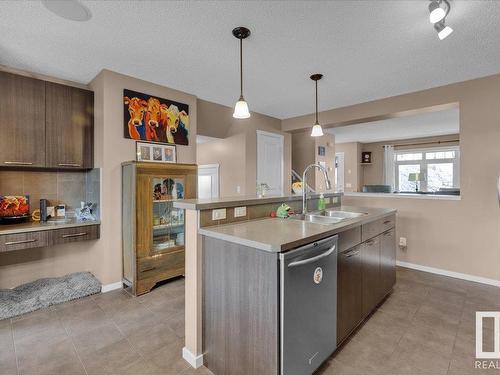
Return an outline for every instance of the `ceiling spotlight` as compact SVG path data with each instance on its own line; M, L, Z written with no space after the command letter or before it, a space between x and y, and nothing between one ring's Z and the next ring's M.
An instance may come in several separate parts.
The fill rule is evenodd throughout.
M453 31L454 30L450 27L445 25L444 20L440 22L439 22L434 25L435 30L438 32L438 36L440 40L442 40L449 36Z
M429 17L429 21L434 24L440 21L446 17L446 11L440 5L441 2L437 0L433 0L429 5L429 11L430 13ZM448 4L448 8L449 10L449 6Z
M42 0L43 5L50 11L55 14L65 19L73 21L77 21L81 22L91 20L92 15L89 9L78 0Z

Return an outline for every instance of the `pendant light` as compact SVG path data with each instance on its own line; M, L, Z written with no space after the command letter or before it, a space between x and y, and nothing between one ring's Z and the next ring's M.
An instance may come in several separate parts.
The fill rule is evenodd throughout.
M240 40L240 96L235 106L234 110L233 117L239 119L245 119L250 117L248 105L243 96L243 66L242 45L243 39L246 39L251 33L249 29L245 27L238 27L232 30L233 36Z
M321 74L314 74L309 77L315 82L316 103L315 114L316 118L315 123L312 129L311 134L312 137L319 137L324 135L322 128L318 121L318 80L319 80L324 76Z

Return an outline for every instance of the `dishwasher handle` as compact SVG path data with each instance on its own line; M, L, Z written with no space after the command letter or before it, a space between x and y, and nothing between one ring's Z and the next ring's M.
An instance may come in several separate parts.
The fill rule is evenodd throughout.
M293 262L292 262L287 266L290 268L303 265L312 263L323 258L330 256L336 249L336 244L334 244L330 249L323 253L313 257L300 260Z

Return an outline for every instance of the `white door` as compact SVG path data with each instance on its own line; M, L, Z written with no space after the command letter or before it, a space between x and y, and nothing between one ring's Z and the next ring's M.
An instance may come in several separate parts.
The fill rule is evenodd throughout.
M266 195L283 195L283 169L284 159L283 155L284 139L283 135L257 130L257 186L261 184L265 184L269 187L266 191Z
M201 199L219 198L219 164L212 164L210 165L198 165L198 198Z
M344 190L344 153L340 152L335 154L335 185L336 191L341 192L345 191Z

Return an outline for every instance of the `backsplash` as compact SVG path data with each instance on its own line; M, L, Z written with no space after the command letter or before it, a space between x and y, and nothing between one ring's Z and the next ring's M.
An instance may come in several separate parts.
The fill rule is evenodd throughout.
M88 171L61 171L57 172L49 171L0 171L0 195L29 195L30 199L30 212L39 208L39 200L43 198L48 200L50 206L54 206L58 204L66 204L67 216L73 216L75 208L79 208L82 201L96 203L97 208L95 214L99 218L100 188L100 169L93 169Z

